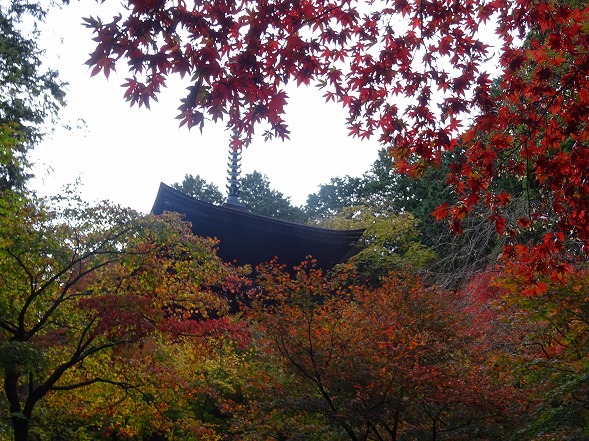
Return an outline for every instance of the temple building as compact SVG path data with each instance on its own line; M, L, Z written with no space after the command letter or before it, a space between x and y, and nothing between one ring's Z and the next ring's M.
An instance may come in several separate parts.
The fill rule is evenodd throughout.
M319 268L328 269L332 267L348 255L364 230L335 230L312 227L272 218L252 213L247 208L239 199L240 152L231 148L230 153L228 188L228 197L222 206L214 205L189 196L162 183L151 212L158 215L166 211L181 213L191 223L193 233L200 236L217 238L219 242L219 255L224 261L233 262L239 265L249 264L254 265L269 261L275 257L289 268L299 264L309 256L315 259Z

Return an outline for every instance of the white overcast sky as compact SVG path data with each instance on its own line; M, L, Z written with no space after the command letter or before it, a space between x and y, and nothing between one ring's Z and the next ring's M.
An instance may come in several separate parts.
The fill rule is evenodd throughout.
M182 180L185 174L197 174L225 190L229 135L222 124L206 123L202 134L196 129L179 128L176 118L179 101L189 83L171 80L151 109L132 107L124 101L122 87L126 71L111 75L109 81L101 74L90 79L90 70L84 64L93 48L91 32L81 25L82 17L97 14L106 20L112 16L107 10L108 5L119 5L116 1L99 5L91 1L74 2L60 10L56 8L49 13L40 43L47 51L48 64L60 71L61 79L68 83L68 107L61 112L61 119L74 127L68 131L56 126L54 134L34 150L32 160L36 162L34 188L42 194L56 194L63 185L79 180L81 196L90 201L106 199L145 212L150 212L160 181L169 184ZM304 204L307 196L332 177L348 175L357 176L365 172L376 158L379 146L376 140L360 141L347 136L344 112L338 104L324 102L321 91L311 88L289 90L290 100L286 116L291 132L291 140L265 142L260 137L243 153L242 174L257 170L269 177L272 187L284 193L296 205ZM85 120L85 126L76 129L78 119Z

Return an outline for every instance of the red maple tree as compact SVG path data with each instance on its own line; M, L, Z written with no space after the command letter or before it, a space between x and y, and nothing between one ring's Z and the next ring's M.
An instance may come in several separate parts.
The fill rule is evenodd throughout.
M265 434L263 439L314 438L309 434L321 431L325 439L331 439L328 433L338 433L334 439L366 440L435 439L447 436L451 439L473 439L475 433L482 438L501 438L500 433L509 425L506 410L515 396L510 386L493 382L494 376L486 365L487 348L482 335L462 308L456 294L426 283L418 275L406 273L390 274L377 289L349 283L353 277L349 268L327 276L319 270L302 265L293 276L274 264L258 268L257 290L253 295L253 307L247 311L258 351L257 362L267 363L260 374L253 376L246 388L247 407L236 407L238 428Z
M270 124L266 135L288 138L289 130L283 118L287 99L284 87L290 79L299 84L315 84L324 89L326 99L340 102L349 112L348 125L351 135L365 138L374 135L390 150L399 171L418 176L429 165L438 164L445 151L464 150L452 167L448 179L457 192L458 204L438 207L435 216L450 219L453 230L461 231L461 220L481 203L491 207L490 219L499 233L510 237L507 254L518 254L532 270L562 272L567 267L558 256L572 243L577 243L585 256L589 245L588 130L585 117L589 103L588 12L582 3L572 2L517 0L390 0L378 3L368 0L255 0L195 2L164 0L128 0L122 14L109 22L87 17L87 26L95 30L97 46L87 63L108 76L119 60L127 60L131 73L125 84L127 101L148 107L172 74L190 77L188 92L180 107L181 125L202 127L206 119L223 119L248 142L260 122ZM528 204L511 221L504 213L519 195L501 188L500 181L506 177L519 181ZM515 246L526 242L526 251Z

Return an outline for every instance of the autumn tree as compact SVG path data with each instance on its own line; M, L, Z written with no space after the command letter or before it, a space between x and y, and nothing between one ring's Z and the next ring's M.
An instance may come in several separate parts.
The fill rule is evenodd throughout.
M222 286L228 271L214 254L213 241L192 236L189 226L171 215L162 217L140 216L132 211L105 204L91 207L74 198L62 197L46 201L19 196L6 191L0 199L3 214L0 218L0 355L4 398L7 406L2 412L11 419L15 441L27 441L29 431L35 420L35 411L47 398L100 384L126 391L140 391L149 376L135 376L140 370L133 365L157 360L147 349L176 335L199 335L199 330L206 325L209 312L213 310L218 317L226 310L226 302L212 289Z
M429 268L435 257L435 252L421 243L417 219L410 213L398 213L389 203L366 203L344 207L337 215L317 221L316 225L326 228L339 229L364 229L364 233L357 242L348 261L356 270L360 281L378 285L392 271L396 271L411 267L415 270Z
M86 439L137 439L154 440L171 439L184 441L215 440L227 433L230 417L224 408L239 395L239 386L247 372L244 354L247 350L249 335L245 326L234 317L206 321L169 338L152 338L143 345L116 351L117 367L113 369L113 364L108 353L89 361L93 369L108 375L114 380L140 386L123 388L111 383L98 383L64 394L51 394L40 404L32 434L45 439L81 440ZM73 370L67 377L71 381L80 374Z
M168 77L177 73L188 78L189 90L180 107L181 125L202 126L206 120L221 120L249 140L258 124L265 123L270 135L289 137L284 115L288 97L283 87L290 79L299 85L315 84L324 90L325 99L340 102L348 112L349 134L363 138L376 136L395 159L395 169L419 177L428 167L439 164L445 152L464 148L463 159L453 164L447 178L456 193L457 203L439 206L437 218L450 217L453 231L461 231L461 221L480 203L490 208L489 219L499 232L514 241L530 242L530 254L519 256L535 268L561 271L566 268L560 258L568 244L578 242L584 254L589 243L586 184L587 128L583 117L588 101L588 68L587 9L580 2L542 2L505 0L460 2L393 0L382 3L354 0L337 3L326 0L263 3L252 1L183 4L167 1L135 0L113 20L86 19L98 43L88 62L95 74L101 71L108 75L118 63L127 62L132 70L125 84L125 96L132 104L147 105L157 96ZM522 182L527 192L540 194L540 204L530 203L515 222L508 222L502 214L515 195L496 189L496 180L509 175ZM542 233L533 240L518 234L539 227ZM507 247L507 254L517 250Z
M484 354L479 351L477 331L470 328L469 316L461 308L457 297L450 292L427 284L413 274L391 274L377 290L350 283L346 271L327 278L318 270L302 266L294 277L274 265L260 270L258 302L251 311L256 347L262 359L267 358L268 367L245 390L254 399L253 407L245 410L246 418L264 415L263 408L272 415L270 419L252 421L252 430L263 431L265 437L280 439L312 438L365 440L436 439L446 436L450 439L498 439L507 427L501 413L510 397L508 388L494 388L487 381Z
M520 267L526 263L511 259L501 272L494 274L487 285L495 293L494 310L497 325L503 328L502 338L497 340L497 368L509 370L512 383L528 394L530 404L526 424L521 426L518 435L519 439L537 439L541 436L550 439L583 439L589 435L589 379L588 375L589 321L589 306L586 293L588 280L586 269L572 271L557 282L544 275L537 275L537 283L531 284Z
M448 222L436 222L432 213L439 205L451 203L456 200L449 185L444 181L454 157L460 157L460 151L445 155L440 166L427 169L419 179L394 173L392 160L386 149L381 149L377 159L361 177L332 178L328 184L321 185L318 192L309 196L305 208L313 217L312 223L338 226L344 218L344 228L350 228L350 223L356 223L358 227L367 228L364 241L359 242L360 248L365 248L369 243L365 238L372 237L376 231L390 235L389 241L394 241L395 231L400 219L407 219L406 237L415 243L420 243L435 253L436 258L410 262L422 267L427 262L427 270L434 274L439 282L455 289L496 258L500 250L501 240L493 226L488 222L489 210L481 204L462 220L462 235L453 234ZM402 258L406 250L389 248L389 253L380 254ZM399 266L390 262L391 266L380 265L384 274ZM516 204L507 213L510 219L517 219ZM515 191L515 186L508 178L502 185ZM366 216L371 211L375 216ZM391 225L387 225L387 220L391 220ZM373 248L375 257L377 248Z

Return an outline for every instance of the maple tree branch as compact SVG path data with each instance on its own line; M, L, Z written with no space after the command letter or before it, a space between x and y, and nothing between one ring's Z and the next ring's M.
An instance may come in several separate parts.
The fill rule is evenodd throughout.
M473 421L479 421L483 419L481 418L477 419L474 419L464 423L457 425L453 426L449 426L446 428L438 428L437 433L445 433L450 432L464 428L469 426L472 425ZM444 424L445 424L441 419L439 420Z
M533 135L538 129L556 100L578 76L580 72L589 66L589 59L576 68L573 74L569 77L565 83L554 92L538 116L532 124L527 126L529 130L524 139L519 144L519 148L517 145L510 151L508 151L506 156L502 163L499 164L499 168L506 163L508 158L517 152L518 148L525 150L526 166L526 192L528 201L531 201L530 172L531 174L530 163L530 156L528 153L528 146L527 146ZM528 207L528 217L531 217L531 204ZM536 104L540 104L539 100Z
M569 369L569 368L560 367L560 366L554 363L549 363L541 361L537 361L536 364L537 365L543 368L559 372L563 372L568 374L572 374L574 375L578 374L578 371L573 368Z
M26 338L25 328L24 321L26 310L35 297L35 280L34 275L30 272L28 267L25 264L20 257L15 254L8 248L7 253L16 260L17 264L22 268L29 278L29 285L30 291L28 295L24 305L18 317L17 322L15 326L15 330L14 335L19 339Z
M18 328L17 326L2 318L0 318L0 329L4 329L6 331L11 334L14 334L18 332Z
M301 22L296 29L297 30L292 32L288 35L291 36L293 35L309 23L316 21L325 16L338 9L342 9L343 6L345 2L341 2L341 4L340 5L336 5L328 9L316 16L312 18L310 18Z
M54 300L52 304L45 312L37 322L27 334L33 335L43 328L49 319L65 300L66 302L69 297L67 295L69 289L79 280L86 275L95 271L114 262L114 260L109 260L96 265L82 273L78 274L72 282L68 281L64 286L59 296Z
M387 398L389 395L389 393L392 389L395 380L394 376L395 375L391 376L387 384L382 393L380 398L377 403L376 402L372 408L373 409L374 409L381 406L385 406L387 402ZM404 394L403 390L401 388L400 396L399 400L398 398L399 403L402 403L402 398ZM399 405L397 408L400 407Z
M68 361L64 362L57 366L49 376L29 393L26 399L23 409L23 413L30 414L36 403L44 397L59 380L65 372L91 355L100 351L123 344L132 342L132 340L122 341L111 343L106 343L86 350L87 345L83 346L74 352Z
M126 382L116 381L98 377L88 380L61 386L52 386L49 390L56 391L67 391L72 390L91 385L97 383L103 383L107 384L114 385L123 389L136 389L139 387Z
M288 348L285 337L284 337L283 333L278 333L280 334L274 336L274 341L278 344L279 352L286 357L289 362L305 377L312 381L310 382L316 382L312 375L310 375L306 369L297 361L295 359Z
M25 330L25 317L28 310L34 300L41 295L54 283L62 276L65 274L78 263L92 256L95 256L101 254L113 254L113 252L96 253L92 252L84 255L64 267L50 278L37 290L31 292L20 311L18 320L19 324L19 330L20 328L24 334ZM49 310L53 312L61 302L63 295L60 295ZM32 334L29 331L27 334ZM30 336L26 339L30 338Z
M141 385L136 385L128 382L118 381L100 377L98 377L88 380L61 386L52 386L49 390L56 391L66 391L73 390L98 383L107 384L115 386L123 390L126 394L117 404L122 403L128 395L128 391L132 390L139 393L143 398L147 402L154 406L159 415L171 421L171 418L155 405L155 399L141 390Z
M86 339L86 335L89 333L97 319L98 319L98 316L93 316L83 329L78 340L76 347L76 352L80 352L84 350L84 348L89 346L88 345L94 340L92 339L87 340L85 344L84 342Z
M313 369L314 373L314 376L309 376L318 388L321 395L326 401L332 412L332 417L337 417L338 413L337 408L331 397L327 391L323 383L323 379L318 367L314 349L312 333L312 324L313 312L307 322L307 327L306 334L309 345L308 351ZM350 438L354 441L359 441L356 435L350 426L345 421L340 418L336 418L342 426Z
M399 407L396 407L393 413L393 426L391 427L384 421L380 422L380 424L390 436L393 441L397 439L397 433L399 425L400 419L400 415L401 411L400 411Z
M532 347L536 346L540 347L541 350L544 355L545 358L549 360L552 358L548 353L543 343L541 342L531 342L533 343L525 344L523 345L526 346Z
M308 344L308 354L313 368L314 376L317 385L323 394L322 379L322 375L319 373L315 357L314 347L312 333L312 325L313 313L311 312L310 316L307 321L306 332L306 336ZM329 397L325 396L333 410L335 413L335 407L332 403Z
M24 323L26 314L30 306L35 299L41 295L54 283L61 277L76 266L93 257L101 256L144 255L150 252L119 251L114 249L102 251L108 244L114 242L135 229L134 228L124 228L115 233L112 229L107 236L102 240L98 246L78 257L72 259L69 263L56 273L35 291L31 286L32 291L25 302L19 314L17 330L23 333L22 338L26 340L41 329L42 329L49 318L61 304L64 300L69 289L85 276L99 269L116 261L113 259L99 263L76 275L74 278L70 275L69 279L62 289L60 294L31 330L27 331ZM16 256L14 256L25 271L29 273L23 262Z
M584 324L589 326L589 311L585 311L581 305L579 305L578 308L582 312L577 312L577 311L573 309L569 309L567 312L570 314L580 322Z
M29 278L31 291L33 291L34 281L34 276L29 270L29 269L24 263L20 257L13 253L10 249L6 249L6 252L14 259L15 259L18 264Z
M314 357L312 347L312 342L309 342L311 347L306 351L310 356L310 360L313 366L313 369L316 376L311 375L305 367L295 359L288 348L285 337L285 333L279 332L278 335L274 334L274 340L277 344L280 352L284 355L294 368L297 370L312 383L316 385L319 392L326 402L332 414L332 417L337 417L338 413L334 403L323 385L321 376L318 372ZM352 441L359 441L359 440L350 426L340 418L335 418L346 432ZM310 329L310 322L307 320L308 326L307 338L311 340Z
M555 324L553 327L557 334L561 336L564 341L565 339L565 341L569 339L569 337L559 326ZM562 341L557 338L557 337L554 336L550 338L554 341L554 342L563 347L568 349L572 346L570 344L566 344Z

